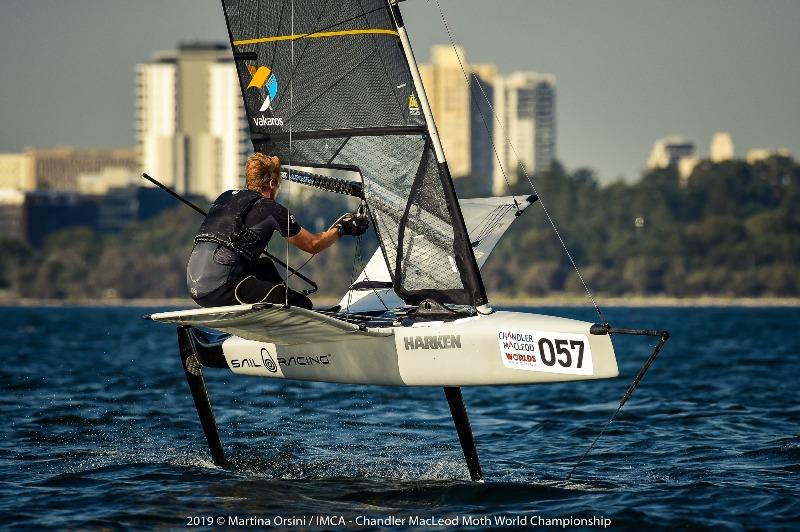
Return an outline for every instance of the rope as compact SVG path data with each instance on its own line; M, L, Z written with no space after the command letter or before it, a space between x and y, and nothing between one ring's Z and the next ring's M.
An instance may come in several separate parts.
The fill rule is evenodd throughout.
M490 110L505 138L507 144L512 150L519 163L525 177L534 192L539 198L539 202L549 222L560 242L579 279L602 323L606 323L604 316L582 275L572 255L566 245L551 216L544 203L542 198L529 175L525 166L511 141L508 133L503 126L481 84L477 84ZM469 76L459 55L456 47L454 37L441 6L439 0L435 0L438 9L443 23L467 84L469 87ZM503 174L505 178L504 170Z
M276 288L283 286L288 297L288 284L284 283L277 284L270 289L264 297L260 300L252 303L248 303L241 300L238 294L239 287L245 282L250 279L258 279L253 275L249 275L243 279L238 282L234 290L234 296L237 301L241 304L256 304L265 302Z

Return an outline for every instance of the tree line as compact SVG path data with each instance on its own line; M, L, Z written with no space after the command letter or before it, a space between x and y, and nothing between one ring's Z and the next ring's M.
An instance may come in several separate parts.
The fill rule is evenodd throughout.
M558 164L549 172L536 176L534 184L589 287L602 295L659 294L674 296L720 295L727 296L791 296L800 294L800 167L788 158L774 157L752 165L736 160L719 163L702 162L684 183L673 169L649 171L635 184L619 182L601 188L591 170L580 169L570 173ZM486 284L501 293L538 295L556 292L583 292L580 282L543 210L535 205L511 229L498 246L485 273ZM526 181L513 187L517 193L530 193L530 186Z
M637 183L618 182L601 187L593 171L586 169L568 170L556 163L550 171L535 175L533 183L592 292L605 295L660 294L675 296L800 296L800 167L788 158L774 157L751 165L737 159L720 163L702 162L684 183L671 168L646 172ZM154 219L132 225L119 235L102 235L89 228L68 229L50 235L39 249L17 241L0 238L0 291L6 298L103 299L186 297L185 267L201 217L182 205ZM580 282L540 204L535 204L516 221L485 266L482 273L489 295L512 297L584 292ZM302 271L318 282L322 296L341 295L378 244L373 236L358 246L349 238L309 261ZM352 205L343 197L322 195L290 207L302 225L319 231ZM468 177L456 182L462 197L470 196L476 181ZM523 176L510 192L524 198L532 192ZM290 248L290 264L300 265L309 256ZM281 258L286 252L283 239L276 237L270 247Z

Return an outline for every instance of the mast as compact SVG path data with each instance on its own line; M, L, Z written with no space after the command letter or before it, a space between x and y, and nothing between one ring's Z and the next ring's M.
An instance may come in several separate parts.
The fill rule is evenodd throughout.
M458 210L458 214L455 218L460 221L460 227L454 227L454 230L461 232L461 236L466 239L466 247L469 251L469 255L464 262L463 266L478 288L482 302L475 307L483 313L489 313L493 311L488 305L488 299L479 268L469 241L468 234L458 202L451 175L424 86L404 24L397 0L388 0L390 6L392 17L398 32L404 56L408 65L423 114L442 178L445 195L451 208Z

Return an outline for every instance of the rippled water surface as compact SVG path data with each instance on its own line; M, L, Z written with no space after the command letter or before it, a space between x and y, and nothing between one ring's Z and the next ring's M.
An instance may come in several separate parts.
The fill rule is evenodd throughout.
M615 343L622 377L614 380L553 385L467 388L464 393L487 482L471 484L442 389L349 386L236 377L226 370L205 370L230 468L224 469L212 465L177 355L175 328L140 320L153 309L0 309L5 330L0 377L3 436L0 442L0 526L29 529L37 527L184 527L189 516L295 516L328 515L384 517L522 516L549 518L604 516L616 527L673 529L677 527L791 528L800 526L800 334L800 309L606 309L612 325L669 328L673 337L619 417L569 483L563 478L609 416L655 342L644 338L616 338ZM593 321L590 311L574 309L535 309L541 312Z

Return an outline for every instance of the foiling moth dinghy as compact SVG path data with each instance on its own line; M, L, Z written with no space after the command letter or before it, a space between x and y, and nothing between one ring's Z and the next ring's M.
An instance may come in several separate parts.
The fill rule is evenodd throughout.
M222 0L254 150L279 156L287 167L284 179L330 192L358 197L369 216L380 245L336 308L325 312L265 303L152 314L151 320L178 325L179 350L184 370L215 464L226 462L203 376L203 368L226 368L240 375L337 383L443 387L472 480L484 478L461 392L461 386L527 384L610 378L619 375L610 333L658 334L663 338L621 403L625 401L665 341L666 333L611 328L602 318L598 324L551 316L492 310L479 271L506 230L537 200L537 196L457 199L442 146L396 0L342 0L330 5L312 0Z
M394 292L384 257L379 248L334 311L313 310L266 303L159 313L148 316L153 320L177 325L180 358L215 464L225 465L225 458L201 368L226 368L237 374L271 378L319 381L333 383L443 387L472 480L484 479L460 387L478 385L532 384L608 378L619 376L610 332L639 333L634 331L612 329L608 325L522 312L496 311L487 306L448 305L429 298L414 306L408 305ZM493 197L459 202L471 235L483 234L484 240L475 246L478 266L482 266L506 229L535 198L531 197L522 208L510 198ZM488 220L494 220L494 228L487 227ZM298 177L309 181L309 174Z
M184 369L215 463L223 466L225 460L203 377L202 367L227 368L237 374L283 379L311 380L336 383L443 387L473 481L483 478L460 387L474 385L530 384L616 377L618 373L612 342L608 334L592 334L593 324L564 318L515 312L455 312L432 301L425 301L417 308L400 312L394 319L378 316L323 312L263 303L230 307L154 314L150 317L158 321L178 324L179 349ZM214 337L198 327L215 329L229 334Z

